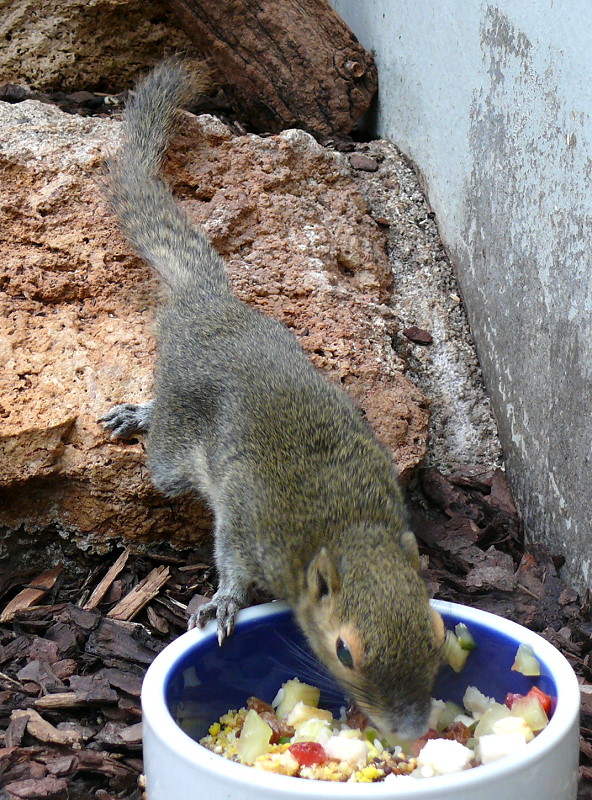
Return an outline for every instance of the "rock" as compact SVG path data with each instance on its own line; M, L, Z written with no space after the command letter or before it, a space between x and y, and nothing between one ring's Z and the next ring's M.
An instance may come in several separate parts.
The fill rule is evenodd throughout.
M374 159L362 153L355 153L349 156L351 167L354 169L369 172L376 172L378 169L378 162Z
M0 101L11 102L19 102L27 98L27 91L24 87L8 83L0 87Z
M410 326L402 331L403 335L411 341L418 344L427 345L433 343L433 338L430 332L424 329L422 329L416 326Z
M3 261L0 325L4 368L0 382L0 486L5 491L1 523L12 529L23 523L30 530L57 523L67 531L76 531L80 542L89 533L95 545L111 535L136 538L157 533L164 537L186 529L207 530L209 517L186 502L172 510L167 502L153 492L146 478L142 445L109 444L96 421L106 408L126 394L140 402L150 394L155 344L150 332L157 286L144 265L130 255L104 203L97 181L106 149L115 147L117 123L68 116L49 106L30 102L1 107L3 202L12 237L2 245Z
M75 91L82 87L89 91L117 91L130 86L140 74L147 71L164 53L192 52L190 40L175 24L169 4L163 0L110 0L81 4L73 0L45 0L41 14L38 0L3 0L0 21L0 37L2 41L0 60L0 83L22 83L37 89Z
M32 532L53 524L84 546L105 547L113 537L140 540L168 539L179 545L195 543L211 523L208 514L191 499L172 502L154 492L147 473L143 443L111 441L96 420L112 405L121 402L143 402L150 397L156 349L152 328L159 286L147 267L131 253L103 199L98 185L103 157L116 146L121 123L67 115L53 107L28 100L18 105L0 104L0 158L2 207L10 224L11 238L0 245L0 339L4 369L0 377L0 486L3 497L0 526ZM405 365L392 348L398 320L385 304L391 293L391 277L382 234L348 175L347 157L324 149L302 131L287 131L275 137L234 136L215 118L188 116L168 158L169 179L191 218L202 224L227 262L234 290L241 298L290 326L315 364L352 394L385 444L390 447L403 478L422 460L426 448L427 400L404 375Z
M90 92L86 91L78 91L72 93L68 95L66 99L76 104L83 104L95 101L96 95Z

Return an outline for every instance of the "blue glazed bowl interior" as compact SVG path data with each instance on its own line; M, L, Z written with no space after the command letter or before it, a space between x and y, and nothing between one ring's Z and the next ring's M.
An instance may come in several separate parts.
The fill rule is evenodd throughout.
M230 638L220 648L214 633L198 643L176 662L169 674L165 687L166 704L174 720L188 735L197 740L207 733L209 726L228 710L242 708L252 694L270 703L283 682L294 677L322 688L320 706L329 709L338 716L340 708L347 702L339 688L311 653L290 612L283 612L241 623ZM471 622L469 628L477 644L460 675L447 666L440 670L433 696L438 699L460 703L468 685L472 685L503 704L507 692L526 693L534 685L553 697L557 697L557 690L549 668L541 661L541 675L536 678L525 677L511 669L520 641L489 627ZM463 618L443 613L446 628L453 628Z

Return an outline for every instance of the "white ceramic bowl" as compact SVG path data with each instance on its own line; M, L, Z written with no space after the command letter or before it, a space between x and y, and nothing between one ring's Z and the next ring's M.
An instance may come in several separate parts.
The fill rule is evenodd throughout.
M251 694L270 701L283 681L298 675L302 657L292 643L303 644L286 605L276 602L246 609L239 614L235 634L219 649L213 624L186 633L166 647L149 668L143 684L144 758L148 800L326 800L361 800L393 798L400 800L575 800L577 793L577 772L579 745L579 688L573 670L559 651L538 635L496 615L452 603L432 601L449 627L462 620L468 625L478 645L459 677L446 666L439 677L434 697L459 701L467 685L474 685L503 703L506 691L525 692L533 683L558 699L548 726L519 753L461 773L418 780L412 785L335 783L300 779L268 773L227 760L204 748L180 728L175 719L192 718L192 735L199 738L224 711L243 706ZM527 678L509 670L519 643L531 644L541 664L541 678Z

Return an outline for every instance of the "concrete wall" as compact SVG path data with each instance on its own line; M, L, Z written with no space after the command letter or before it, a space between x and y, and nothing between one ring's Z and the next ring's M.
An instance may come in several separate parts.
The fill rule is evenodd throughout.
M592 225L592 4L587 0L395 0L336 0L332 3L366 47L375 51L380 75L380 98L376 119L377 133L396 142L420 169L442 235L455 264L486 381L498 421L512 486L523 512L530 538L544 541L567 558L566 572L577 586L592 586L591 458L592 450Z

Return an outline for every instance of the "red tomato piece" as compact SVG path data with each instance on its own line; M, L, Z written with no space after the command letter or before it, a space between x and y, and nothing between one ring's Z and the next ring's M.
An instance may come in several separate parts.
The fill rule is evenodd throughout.
M301 766L310 766L314 764L326 762L327 758L326 753L322 745L316 742L308 742L298 742L288 747L291 753Z
M551 709L552 702L552 698L537 687L533 686L528 692L528 696L532 696L536 697L539 701L545 712L548 715Z

